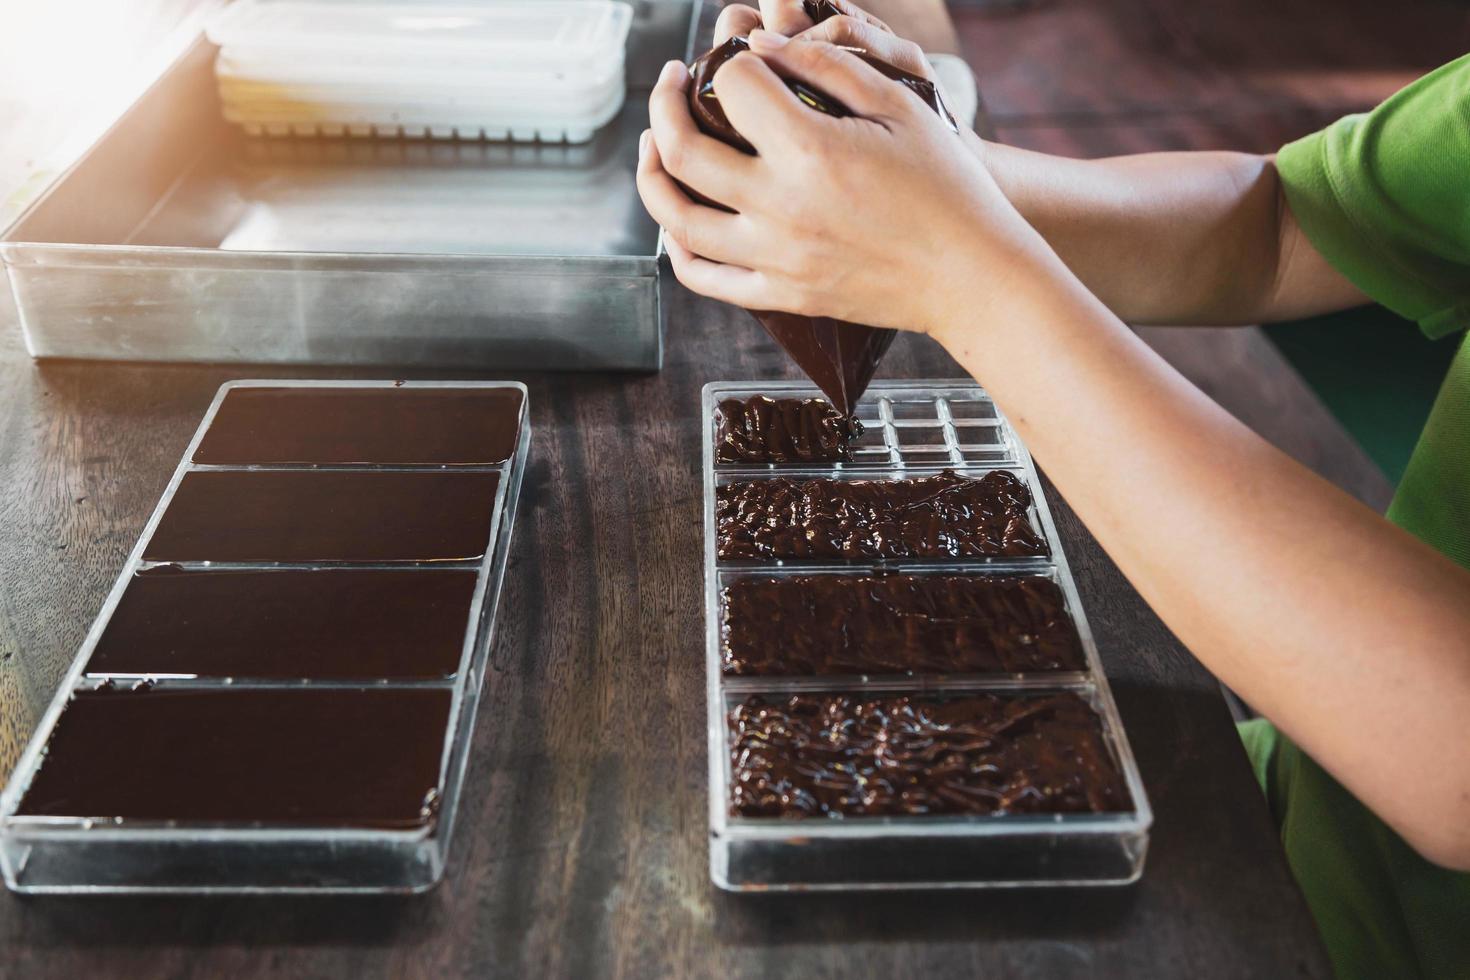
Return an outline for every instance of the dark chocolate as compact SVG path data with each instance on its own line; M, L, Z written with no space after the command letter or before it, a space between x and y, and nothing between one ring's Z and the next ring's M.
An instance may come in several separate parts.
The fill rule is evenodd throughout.
M1130 796L1105 741L1099 717L1080 697L1070 693L1041 696L968 696L949 699L894 697L866 699L845 695L796 695L783 699L751 696L728 715L731 760L730 811L733 816L794 818L972 814L977 815L1123 811L1130 806Z
M722 589L722 665L726 675L795 675L1083 671L1086 665L1080 641L1056 582L1042 577L884 576L817 575L782 578L743 578Z
M863 432L863 425L854 418L845 417L826 402L816 399L774 399L760 395L744 400L726 399L718 407L716 462L722 464L767 464L846 461L851 459L850 440Z
M705 53L691 65L690 108L697 124L703 132L749 154L755 154L755 149L730 123L714 90L714 78L719 68L739 54L750 50L748 37L734 36ZM848 47L849 51L890 79L899 82L915 94L953 129L957 129L957 123L945 104L937 86L929 80L888 63L860 48ZM816 111L838 118L853 116L852 111L839 100L799 79L783 78L787 86L803 104ZM813 17L819 21L826 17Z
M232 389L223 400L192 459L201 464L271 464L490 465L506 461L515 450L521 424L522 392L517 388L360 387L244 387Z
M755 317L842 414L850 416L854 413L858 402L875 375L878 364L897 336L897 330L864 326L825 317L812 317L777 311L752 311Z
M967 479L947 470L937 476L895 481L774 478L730 483L716 488L717 555L721 560L808 559L926 559L1041 556L1047 554L1047 544L1028 519L1032 495L1024 484L1008 471L992 471L979 479Z
M751 311L755 317L818 386L842 415L852 417L858 399L871 381L880 360L897 335L894 329L865 326L838 320L773 311ZM745 37L734 37L703 55L691 66L690 111L702 132L752 155L755 148L732 127L714 90L714 78L720 66L750 47ZM914 92L953 128L957 127L934 83L889 64L859 49L850 49L869 64ZM853 115L840 101L799 80L789 78L784 81L803 103L815 110L838 118ZM808 6L807 14L816 22L839 12L831 3ZM685 188L697 199L714 206L725 207L690 188Z
M449 471L385 472L303 470L299 471L197 471L186 473L144 552L145 560L163 562L185 561L378 562L406 560L439 561L477 559L484 555L489 541L498 473Z
M76 692L48 741L45 755L17 810L22 815L113 819L409 829L433 824L437 808L441 759L453 693L447 688L382 690L322 689L160 689Z
M440 679L453 676L459 668L477 576L475 569L409 570L378 569L189 571L166 565L140 571L132 577L87 664L88 673L193 675L203 677L353 679Z

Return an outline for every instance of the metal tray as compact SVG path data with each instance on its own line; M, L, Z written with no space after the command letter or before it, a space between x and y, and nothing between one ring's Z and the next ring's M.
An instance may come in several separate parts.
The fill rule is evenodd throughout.
M697 36L709 32L716 7L701 0L635 0L627 63L628 93L623 112L589 143L577 146L424 140L248 138L222 119L212 67L217 48L201 34L74 164L0 237L0 259L28 349L33 356L136 360L448 366L506 369L657 370L661 365L664 310L661 233L640 204L634 183L638 136L647 125L646 95L663 61L692 55Z
M0 798L0 869L9 888L23 893L250 892L421 892L442 878L462 786L531 437L525 386L514 382L235 381L222 386L199 427ZM411 830L232 825L134 821L112 823L90 819L16 815L17 808L45 753L46 744L73 692L116 680L118 675L90 675L85 667L135 572L148 565L142 554L184 476L194 470L248 470L317 469L300 465L205 465L192 462L197 446L231 388L250 387L514 387L523 393L520 436L513 458L494 466L455 468L499 472L489 545L483 558L472 562L405 562L392 565L431 575L451 566L478 569L459 668L453 677L440 680L366 680L349 682L215 678L180 679L134 675L155 687L300 689L310 687L390 689L436 687L452 690L450 716L441 757L439 819L430 826ZM223 566L304 569L339 567L327 563L257 562ZM332 469L442 471L438 466L351 466ZM194 570L209 575L209 562Z
M857 405L856 414L867 426L850 462L823 466L715 464L716 407L721 400L764 394L774 397L822 398L816 387L800 382L714 382L703 388L706 654L712 881L721 888L737 891L995 887L1128 884L1141 876L1152 814L1034 464L1018 436L982 388L967 380L874 382ZM728 813L730 766L726 717L733 704L750 695L834 692L935 697L980 692L1003 695L1075 692L1095 709L1132 801L1132 810L1116 813L1017 815L977 817L870 817L798 820L737 818ZM731 580L750 575L862 574L877 570L913 574L1040 575L1058 582L1087 658L1085 671L987 675L723 676L720 645L721 591ZM970 476L1001 468L1017 475L1033 493L1032 522L1049 544L1049 556L961 561L727 562L716 557L715 488L733 480L785 477L852 479L899 479L936 474L946 468Z

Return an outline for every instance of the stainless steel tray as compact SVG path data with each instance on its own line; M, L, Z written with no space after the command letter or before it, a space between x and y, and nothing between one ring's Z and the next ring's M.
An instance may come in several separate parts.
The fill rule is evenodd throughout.
M721 400L764 394L774 397L822 398L816 388L803 382L714 382L703 388L706 658L712 879L720 888L738 891L996 887L1128 884L1142 874L1152 814L1037 473L1028 451L985 391L971 381L875 381L857 404L855 413L867 426L849 462L830 465L716 465L716 408ZM1097 714L1132 801L1131 809L1122 812L953 817L851 817L844 819L756 819L731 816L728 806L731 777L726 714L744 697L802 692L939 697L981 692L1005 697L1069 691L1086 700ZM1053 579L1060 587L1085 652L1086 670L1020 674L812 676L723 676L720 647L721 591L740 577L870 573L878 569L909 574L1032 575ZM735 481L767 478L900 479L932 475L946 469L974 477L995 469L1011 471L1032 490L1031 522L1049 544L1048 556L951 561L733 562L717 558L715 535L716 487Z
M344 893L423 892L442 879L462 787L531 438L524 385L507 382L236 381L221 386L64 679L0 797L0 870L9 889L24 893ZM136 570L148 566L143 554L178 486L188 473L199 470L316 470L316 465L206 465L193 462L197 447L230 389L252 387L514 387L523 393L520 435L513 457L493 466L456 468L499 472L489 543L483 558L467 562L397 562L392 566L428 576L456 566L478 571L459 666L453 676L438 680L365 679L353 681L89 674L87 665ZM73 692L120 680L213 691L249 688L449 689L453 698L440 760L440 816L434 825L405 830L309 826L268 826L17 815L18 807L46 752L46 745ZM321 569L323 563L252 562L224 564L187 563L196 574L211 574L211 568ZM331 469L441 471L442 467L355 465Z
M623 112L590 143L578 146L417 140L249 138L222 120L212 69L216 48L201 35L0 238L0 259L28 349L33 356L137 360L457 366L499 369L656 370L662 365L661 234L638 200L634 180L638 136L647 125L646 94L664 60L688 56L717 8L700 0L636 0L627 64L629 91Z

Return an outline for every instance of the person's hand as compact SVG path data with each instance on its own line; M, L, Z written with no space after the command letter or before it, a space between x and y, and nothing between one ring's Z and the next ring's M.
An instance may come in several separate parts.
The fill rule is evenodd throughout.
M790 37L828 42L836 45L860 48L889 64L934 82L936 74L920 46L895 34L885 23L847 0L830 0L842 13L815 25L804 11L802 0L760 0L760 9L742 4L731 4L722 10L715 25L714 42L716 46L734 36L746 36L754 29L764 29Z
M1001 194L980 160L916 95L841 48L822 42L793 41L756 29L751 35L752 52L734 56L715 76L714 89L731 123L757 150L752 157L699 132L687 108L688 71L678 62L667 65L650 98L652 130L641 142L638 187L649 212L665 228L665 244L678 279L694 291L750 309L782 311L934 333L964 316L975 290L965 289L1013 264L1020 240L1034 234ZM798 77L847 105L856 115L839 119L810 110L793 95L780 76ZM729 213L693 202L675 180L736 211Z

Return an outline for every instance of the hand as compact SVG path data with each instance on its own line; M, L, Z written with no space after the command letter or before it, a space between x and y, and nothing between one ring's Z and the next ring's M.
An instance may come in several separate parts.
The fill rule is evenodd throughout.
M716 21L714 40L716 47L733 36L746 36L753 30L762 28L780 34L805 40L818 40L841 46L857 47L894 66L934 82L935 73L923 51L916 43L899 37L883 22L847 0L831 0L832 5L843 12L815 25L805 12L801 0L760 0L760 10L741 4L733 4L724 8Z
M918 97L848 52L824 42L791 41L761 29L751 33L752 51L729 60L715 76L714 88L731 123L758 151L752 157L700 133L687 109L688 70L676 62L667 65L649 100L653 134L642 141L637 186L650 213L666 229L665 244L678 279L694 291L750 309L782 311L939 334L945 325L965 318L978 281L1015 265L1020 237L1035 235L1004 199L980 160ZM847 105L856 115L839 119L814 112L796 99L779 75L799 77ZM674 179L735 210L728 213L693 202Z

